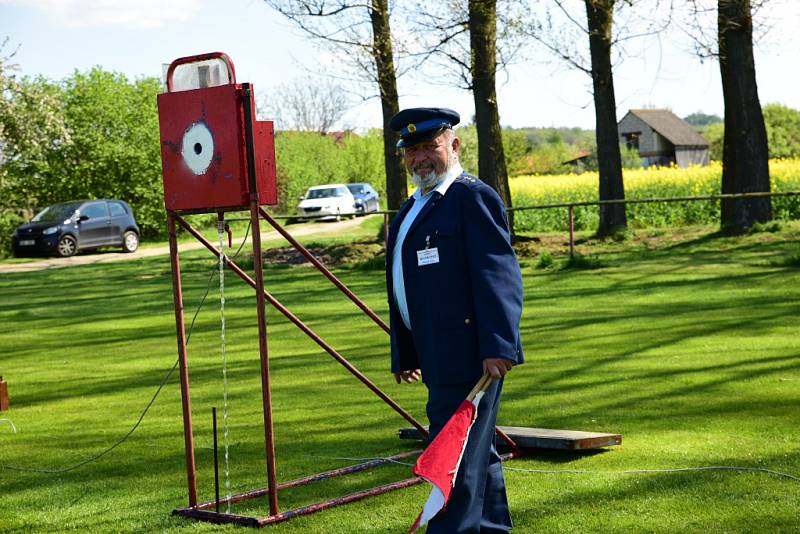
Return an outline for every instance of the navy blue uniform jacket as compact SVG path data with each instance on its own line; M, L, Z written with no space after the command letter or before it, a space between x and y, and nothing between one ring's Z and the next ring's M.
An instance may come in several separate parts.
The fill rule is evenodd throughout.
M501 200L495 191L477 178L464 173L455 180L442 196L436 191L418 215L405 238L402 255L406 295L413 333L407 329L401 319L394 297L390 263L400 224L414 201L413 196L401 207L390 228L387 255L387 280L390 310L392 372L420 368L425 384L432 385L476 381L483 373L482 362L483 358L506 358L518 364L523 362L519 331L523 294L520 268L511 245L506 214ZM439 262L418 267L417 252L425 248L438 248Z

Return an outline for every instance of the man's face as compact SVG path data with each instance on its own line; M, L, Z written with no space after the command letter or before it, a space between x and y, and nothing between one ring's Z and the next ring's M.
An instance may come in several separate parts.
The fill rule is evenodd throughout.
M454 138L451 147L447 141L447 137L443 131L433 139L421 142L405 148L403 157L406 166L412 173L424 178L433 173L440 175L444 174L447 170L451 152L456 152L459 144L458 138Z

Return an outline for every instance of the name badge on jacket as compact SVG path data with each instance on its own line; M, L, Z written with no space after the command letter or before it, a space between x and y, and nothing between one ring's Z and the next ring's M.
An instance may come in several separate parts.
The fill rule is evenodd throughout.
M423 250L418 250L417 253L418 262L418 266L423 266L438 263L439 259L438 248L434 247L435 248L427 248Z

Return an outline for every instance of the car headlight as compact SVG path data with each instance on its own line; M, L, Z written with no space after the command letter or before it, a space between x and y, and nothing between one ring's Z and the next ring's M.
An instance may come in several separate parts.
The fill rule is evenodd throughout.
M44 235L51 235L55 233L59 230L59 226L52 226L42 231L43 236Z

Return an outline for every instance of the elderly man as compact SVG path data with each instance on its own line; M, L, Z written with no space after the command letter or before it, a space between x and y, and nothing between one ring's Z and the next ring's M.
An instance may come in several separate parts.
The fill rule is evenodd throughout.
M457 112L442 108L416 108L403 110L392 118L389 126L400 134L404 160L418 189L400 209L390 228L387 255L387 284L390 306L392 371L398 383L422 379L428 390L427 412L432 437L437 434L485 371L496 378L481 401L450 500L446 508L429 522L428 533L507 533L511 527L501 463L494 446L494 429L504 375L523 360L519 331L522 302L521 272L513 250L503 203L495 191L475 177L464 172L458 161L460 141L451 128L461 120Z

